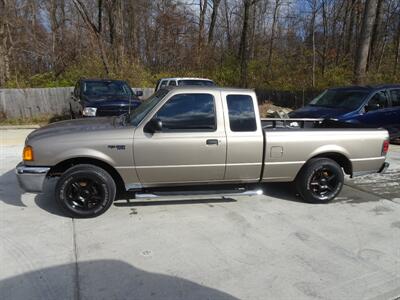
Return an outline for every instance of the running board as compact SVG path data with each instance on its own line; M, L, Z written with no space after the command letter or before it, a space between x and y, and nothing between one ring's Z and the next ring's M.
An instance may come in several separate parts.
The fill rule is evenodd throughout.
M147 193L135 192L135 199L141 199L145 198L149 199L165 197L182 197L193 196L220 197L224 197L247 196L253 196L262 195L263 191L261 189L253 190L249 190L240 189L236 190L219 190L197 191L160 191L151 193Z

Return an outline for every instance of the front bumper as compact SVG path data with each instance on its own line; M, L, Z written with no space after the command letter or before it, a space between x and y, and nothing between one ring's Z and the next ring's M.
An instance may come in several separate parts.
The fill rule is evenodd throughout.
M50 169L49 167L45 167L25 166L21 161L16 167L16 173L19 184L21 188L27 192L41 192L43 189L43 184L46 177Z

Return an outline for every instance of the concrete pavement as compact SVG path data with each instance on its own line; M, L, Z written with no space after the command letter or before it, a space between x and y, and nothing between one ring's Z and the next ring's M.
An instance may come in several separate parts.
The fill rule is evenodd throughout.
M39 195L25 194L19 189L13 171L21 155L23 136L20 132L20 140L2 136L9 143L0 145L0 299L394 299L400 295L400 212L399 191L394 188L390 194L370 190L375 184L364 178L345 186L340 196L332 203L325 205L314 205L300 202L290 184L270 184L266 187L267 195L254 197L238 197L234 199L198 199L116 202L107 213L95 219L83 220L72 220L61 215L53 200L54 181L49 182L44 193ZM400 147L391 147L390 159L393 167L398 166ZM377 181L384 179L376 175Z

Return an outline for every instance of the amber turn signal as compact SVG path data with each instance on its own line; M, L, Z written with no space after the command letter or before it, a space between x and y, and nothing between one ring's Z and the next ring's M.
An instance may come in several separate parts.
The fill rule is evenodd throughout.
M26 161L33 161L33 150L31 146L25 146L23 152L23 160Z

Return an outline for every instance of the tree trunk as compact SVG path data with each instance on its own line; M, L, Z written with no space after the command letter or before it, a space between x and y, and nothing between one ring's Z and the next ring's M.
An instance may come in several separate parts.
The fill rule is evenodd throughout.
M356 11L355 4L356 6L356 0L351 0L350 13L349 27L348 27L346 40L345 44L345 53L347 54L350 52L351 48L353 35L354 27L354 23Z
M203 44L204 32L205 17L207 9L207 0L199 0L200 9L199 12L200 12L199 19L199 23L198 42L198 64L200 65L202 53Z
M366 71L371 39L373 24L376 16L377 6L377 0L366 0L363 19L362 24L360 35L360 39L357 50L356 54L354 74L354 84L364 84L366 77Z
M323 30L323 42L322 61L321 72L322 76L324 76L327 62L327 52L329 47L328 46L328 24L327 13L326 9L327 9L326 1L322 0L322 10ZM337 52L336 61L338 61L339 51L339 44L336 45Z
M244 12L242 29L240 42L239 49L240 71L240 85L243 87L247 87L247 50L248 36L247 38L248 32L249 14L250 8L252 3L251 0L245 0L243 1L244 5Z
M9 13L8 0L0 0L0 87L4 86L7 81L10 77L9 62L9 52L10 48L8 45L8 37L7 30Z
M208 43L209 45L212 44L214 36L214 34L215 26L218 14L218 10L221 0L213 0L213 7L212 12L211 19L208 36Z
M395 51L395 58L394 60L393 73L395 77L397 74L397 70L400 60L400 16L398 19L398 23L396 37L396 41L395 46L396 44Z
M316 52L315 33L315 25L317 10L317 0L313 0L312 3L312 13L310 29L311 30L312 46L312 87L314 88L316 84L316 80L315 76L316 70Z
M269 45L268 60L268 66L269 70L271 70L272 60L272 56L274 43L275 33L275 29L278 15L279 9L281 3L280 1L282 0L275 0L275 5L274 9L273 16L271 31L270 41Z
M99 51L100 51L100 55L104 69L105 72L107 76L109 75L110 71L108 60L106 53L101 35L101 32L100 32L98 27L91 21L88 11L84 4L83 5L82 0L73 0L74 4L89 30L94 36L98 45Z
M227 0L224 0L225 15L226 23L227 41L228 45L228 49L232 49L232 41L230 25L230 19L228 11L229 10L229 6Z
M370 44L370 48L368 60L367 65L367 71L368 71L372 64L374 60L375 52L379 31L379 25L381 24L381 20L383 4L383 0L378 0L376 15L375 20L373 26Z

